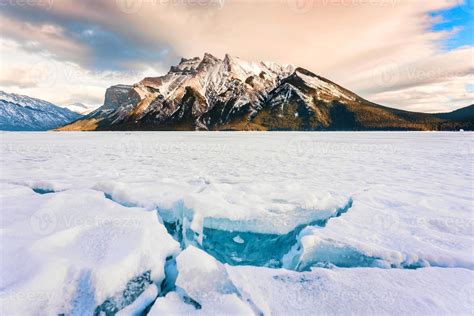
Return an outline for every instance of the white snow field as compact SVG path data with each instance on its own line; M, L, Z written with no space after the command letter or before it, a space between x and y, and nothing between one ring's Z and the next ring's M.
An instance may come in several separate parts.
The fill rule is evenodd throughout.
M184 314L283 315L407 315L472 315L474 308L474 133L454 133L372 132L368 133L260 133L102 132L72 133L47 132L43 133L0 133L0 315L180 315Z

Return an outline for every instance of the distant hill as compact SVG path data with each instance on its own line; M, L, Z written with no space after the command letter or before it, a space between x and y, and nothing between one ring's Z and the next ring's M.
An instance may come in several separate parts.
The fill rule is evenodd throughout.
M54 129L69 123L83 117L81 115L43 100L33 98L26 96L0 91L0 130L15 131L38 131Z
M91 113L95 109L94 107L90 107L78 102L64 106L61 107L66 108L74 112L79 114L84 115Z
M452 120L460 120L458 121L466 120L474 120L474 104L448 113L440 113L435 115L443 119Z

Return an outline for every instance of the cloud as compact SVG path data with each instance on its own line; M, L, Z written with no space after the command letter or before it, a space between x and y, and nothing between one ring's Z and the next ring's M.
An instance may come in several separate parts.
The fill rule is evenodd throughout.
M38 52L51 54L56 61L73 63L96 74L106 71L119 72L154 72L158 75L181 57L202 56L205 51L222 57L226 52L250 60L270 60L282 63L291 63L307 68L336 82L373 101L401 108L429 111L445 110L464 105L467 91L464 86L472 71L472 46L449 51L444 50L442 43L451 36L453 31L432 32L432 25L441 19L428 13L443 10L459 4L460 0L413 1L409 0L293 0L242 1L220 0L145 0L83 1L63 0L54 2L53 7L7 7L7 27L1 36L12 39L21 44L20 50L35 51L30 46L38 45ZM431 93L436 87L440 88L435 97Z
M77 102L83 103L90 106L98 106L102 104L106 88L119 83L132 84L140 80L145 76L156 74L157 70L153 68L143 69L136 71L108 71L85 68L76 63L56 60L47 54L38 54L29 50L24 50L23 46L11 40L0 40L0 46L2 50L2 70L0 74L0 90L22 94L47 100L59 105L66 105ZM164 72L162 68L159 72Z
M389 104L396 107L414 111L431 112L442 112L451 111L463 106L472 104L474 99L474 93L465 89L465 84L472 82L472 76L470 77L458 77L443 82L429 83L424 85L409 87L397 90L383 92L373 95L371 100L378 103Z
M105 6L96 5L101 1L89 2L89 10L85 11L81 10L88 1L80 3L65 0L61 2L55 2L53 7L43 6L9 6L0 14L1 22L1 32L2 38L15 40L22 45L25 50L34 50L42 53L47 52L57 60L74 62L82 66L96 69L125 71L130 70L127 66L132 63L136 66L147 68L151 65L171 62L169 58L178 58L171 55L167 45L157 41L153 43L139 40L136 34L122 34L117 31L122 19L115 17L112 24L108 23L107 15L97 17L90 9L96 8L99 10ZM70 2L68 9L73 9L73 11L63 10L62 4Z
M81 45L64 36L64 29L58 25L50 24L33 24L28 21L20 21L4 15L0 15L2 20L1 25L1 34L3 38L13 38L17 43L21 45L23 50L28 50L39 54L50 53L54 53L55 57L61 56L63 59L70 60L75 60L79 56L83 56L87 55L87 47ZM2 50L2 56L4 53Z
M466 84L474 81L474 63L472 63L473 53L472 47L462 47L455 50L432 55L421 60L409 61L401 63L394 60L390 62L382 63L359 73L358 79L360 83L362 94L368 95L371 101L387 105L414 111L435 112L449 111L472 103L474 93L466 88Z

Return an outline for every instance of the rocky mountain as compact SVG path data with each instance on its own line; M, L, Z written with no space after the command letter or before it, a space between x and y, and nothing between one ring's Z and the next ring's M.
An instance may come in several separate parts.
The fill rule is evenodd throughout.
M81 115L43 100L33 98L26 96L0 91L0 130L15 131L37 131L54 129L76 120L82 117Z
M305 69L289 65L280 65L269 62L250 62L228 55L221 59L206 53L203 58L182 59L178 66L172 66L168 73L159 77L146 78L133 86L119 85L109 88L106 93L104 105L83 118L60 129L63 130L409 130L474 129L472 120L464 120L454 117L404 111L378 105L370 102L342 87Z

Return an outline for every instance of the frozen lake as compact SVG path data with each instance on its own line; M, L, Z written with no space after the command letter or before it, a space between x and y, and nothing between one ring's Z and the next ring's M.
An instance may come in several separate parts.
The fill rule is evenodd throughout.
M90 314L102 311L132 314L146 309L151 315L200 313L287 314L471 313L474 305L474 133L456 133L373 132L367 133L221 133L141 132L53 133L1 133L0 184L1 268L0 299L1 314Z

